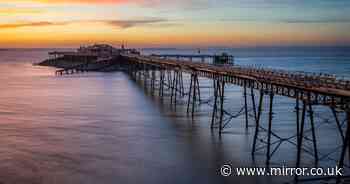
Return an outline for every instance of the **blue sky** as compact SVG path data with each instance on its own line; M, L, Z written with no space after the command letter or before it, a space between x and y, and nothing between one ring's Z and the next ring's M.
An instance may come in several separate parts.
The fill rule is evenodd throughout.
M14 0L10 2L0 0L0 34L4 39L0 41L0 47L23 45L30 47L38 45L34 41L41 41L41 46L73 46L81 43L106 42L117 45L122 40L136 46L204 46L243 46L288 45L350 45L350 1L342 0L237 0L120 0Z

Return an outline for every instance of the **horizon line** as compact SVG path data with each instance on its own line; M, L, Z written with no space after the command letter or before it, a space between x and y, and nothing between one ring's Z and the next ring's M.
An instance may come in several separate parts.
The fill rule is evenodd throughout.
M166 47L151 47L153 46L147 47L129 47L127 48L144 49L163 49L167 50L176 49L216 49L220 48L225 49L239 49L260 48L338 48L345 48L350 47L350 43L349 45L267 45L247 46L203 46L199 47L193 46L186 46ZM0 50L4 50L23 49L75 49L80 47L78 46L74 47L0 47ZM119 48L113 44L109 44L107 45L111 45L114 47Z

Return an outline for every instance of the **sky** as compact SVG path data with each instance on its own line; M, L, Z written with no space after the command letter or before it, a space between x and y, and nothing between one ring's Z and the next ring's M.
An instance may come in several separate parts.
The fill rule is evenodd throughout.
M8 1L0 0L0 48L17 48L74 47L96 43L105 43L115 45L126 44L131 47L245 47L268 46L337 46L350 45L350 0L344 0L197 0L12 0Z

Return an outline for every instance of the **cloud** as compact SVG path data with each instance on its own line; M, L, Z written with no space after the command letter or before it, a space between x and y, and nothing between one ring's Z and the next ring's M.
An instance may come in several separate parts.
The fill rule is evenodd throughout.
M15 28L30 27L36 27L49 26L60 25L64 25L68 23L62 22L58 23L54 22L40 21L42 22L36 22L20 23L4 24L0 24L0 29L11 29Z
M170 26L174 24L169 24L167 19L157 18L143 18L145 19L124 20L78 20L74 21L58 22L41 21L39 22L25 22L6 24L0 24L0 29L13 29L27 27L34 27L55 26L59 26L72 24L79 23L100 23L105 24L109 26L116 27L122 29L146 25L162 25L164 22L164 26Z
M152 18L152 19L128 20L119 20L103 21L99 21L107 24L115 27L126 29L124 28L129 28L137 26L144 25L154 24L167 22L169 20L158 18Z

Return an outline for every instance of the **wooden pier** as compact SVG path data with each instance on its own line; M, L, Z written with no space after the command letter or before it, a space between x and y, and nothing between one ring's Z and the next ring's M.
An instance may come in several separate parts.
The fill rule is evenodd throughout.
M212 107L211 119L209 123L212 130L218 130L218 136L222 135L223 131L233 118L244 116L246 129L252 120L255 128L252 149L252 158L259 151L263 151L266 156L266 165L269 166L271 158L283 142L293 145L296 149L296 167L300 167L303 153L313 157L315 165L318 165L319 161L326 158L328 154L321 155L317 147L318 143L316 133L314 107L320 105L330 108L335 121L342 143L339 156L336 160L339 167L348 166L344 163L347 152L350 158L350 81L338 78L332 75L289 71L231 65L222 66L208 63L196 62L191 62L192 58L214 58L216 55L155 55L147 56L122 51L117 54L103 60L96 59L94 63L108 63L108 66L115 65L124 68L131 77L139 81L143 81L144 86L162 99L165 99L165 92L169 93L171 105L176 106L179 101L186 101L187 112L193 119L197 105L203 104L201 93L201 86L199 78L205 78L212 81L213 99L210 107ZM287 138L280 137L277 132L273 132L273 114L275 95L293 99L295 106L295 135ZM225 89L229 84L242 87L244 105L238 113L232 114L225 109ZM268 103L268 126L264 128L261 124L264 103ZM73 68L68 68L58 71L59 74L84 71L85 65L80 65ZM306 149L305 140L312 140L312 150ZM345 115L344 127L340 118L340 114ZM185 86L185 80L189 80L189 86ZM338 176L336 180L338 184L342 179ZM260 136L265 132L268 136ZM269 100L264 102L266 96ZM272 141L272 138L276 139L279 141ZM250 118L251 112L253 119ZM252 103L251 107L247 106Z
M315 122L314 106L320 105L328 107L332 110L336 125L342 138L343 146L341 146L340 155L337 161L339 167L343 167L346 153L350 154L350 80L338 79L334 76L325 74L321 74L297 72L259 68L238 66L216 66L212 64L185 61L180 59L171 59L163 55L163 57L157 56L147 56L128 54L121 54L118 62L123 62L128 69L129 74L134 78L138 80L143 80L145 86L155 93L156 91L155 84L158 84L158 94L162 99L164 96L164 90L169 89L171 104L176 106L177 100L187 98L187 113L193 117L196 108L201 101L201 97L199 77L212 80L214 93L214 100L212 106L211 120L210 125L211 129L217 129L220 136L226 126L235 116L226 111L224 106L225 96L225 86L232 84L243 88L244 107L242 109L244 112L240 114L245 116L245 125L248 129L249 117L249 109L253 109L253 121L255 126L255 130L252 148L252 156L254 157L257 151L265 150L266 158L266 165L269 166L272 157L281 144L285 142L295 146L297 158L296 161L296 167L301 167L302 152L313 157L316 167L320 160L329 157L320 154L317 145L317 140ZM291 98L295 100L296 129L295 136L284 138L279 136L277 132L273 132L273 110L275 95ZM261 119L264 103L263 99L266 95L269 98L268 102L268 128L261 126ZM190 82L189 91L185 91L183 73L190 75ZM342 113L346 115L346 131L344 132L338 116ZM311 131L312 151L306 149L305 141L307 136ZM310 118L308 119L310 129L306 129L306 118ZM249 98L251 98L253 108L248 106ZM263 132L268 134L265 138L260 135ZM258 100L255 99L256 91L258 91ZM337 177L337 183L341 181L341 177ZM272 142L272 138L279 140ZM250 97L248 97L248 91L250 91ZM295 180L301 180L297 176Z

